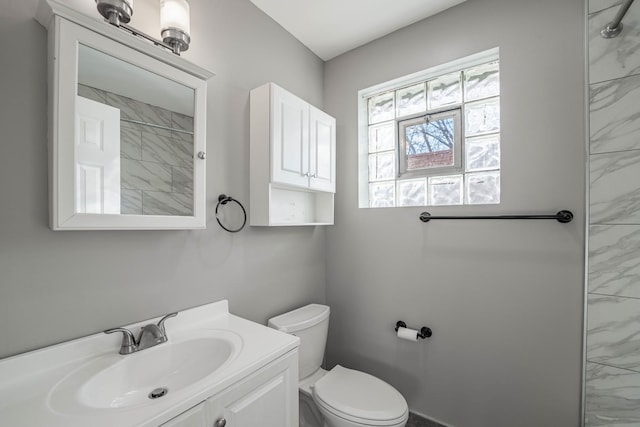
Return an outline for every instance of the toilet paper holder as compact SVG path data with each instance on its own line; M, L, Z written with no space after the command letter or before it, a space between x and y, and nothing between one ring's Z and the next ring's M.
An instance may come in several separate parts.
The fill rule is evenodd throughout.
M433 333L431 329L425 326L423 326L417 334L417 338L425 339L426 338L431 337ZM405 322L400 320L396 322L395 331L397 332L400 327L404 328L408 328Z

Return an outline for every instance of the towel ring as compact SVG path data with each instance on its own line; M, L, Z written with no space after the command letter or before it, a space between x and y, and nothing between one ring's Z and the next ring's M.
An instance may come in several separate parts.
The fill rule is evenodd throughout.
M244 228L246 224L247 216L246 211L243 205L237 200L231 197L221 193L218 197L218 202L216 206L215 213L216 219L219 225L225 230L232 233L238 232ZM234 202L238 204L243 211L244 219L242 224L239 228L235 229L230 229L226 227L222 224L218 215L218 210L221 205L225 205L230 202Z

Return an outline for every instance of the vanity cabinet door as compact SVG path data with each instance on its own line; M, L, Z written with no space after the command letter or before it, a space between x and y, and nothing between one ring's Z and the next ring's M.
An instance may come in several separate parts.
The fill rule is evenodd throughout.
M205 402L203 402L198 405L184 412L176 417L161 425L160 427L209 427L207 423Z
M263 368L243 381L218 395L211 398L207 403L209 407L209 424L215 427L298 427L298 374L297 349L282 358Z

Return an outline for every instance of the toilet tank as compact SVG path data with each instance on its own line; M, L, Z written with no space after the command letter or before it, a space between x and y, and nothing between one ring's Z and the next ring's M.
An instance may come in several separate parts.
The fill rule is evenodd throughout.
M327 305L311 304L269 319L267 326L299 337L300 341L299 352L299 380L302 380L316 371L321 367L325 349L328 329L330 309Z

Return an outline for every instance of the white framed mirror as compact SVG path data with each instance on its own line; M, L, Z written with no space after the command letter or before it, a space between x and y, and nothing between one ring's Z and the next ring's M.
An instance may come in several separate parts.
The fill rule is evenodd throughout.
M205 227L206 81L212 74L152 45L137 40L130 46L123 42L136 37L125 33L121 35L107 23L100 33L55 14L49 28L51 57L49 90L50 133L49 137L50 169L50 227L54 230L150 229L189 229Z

